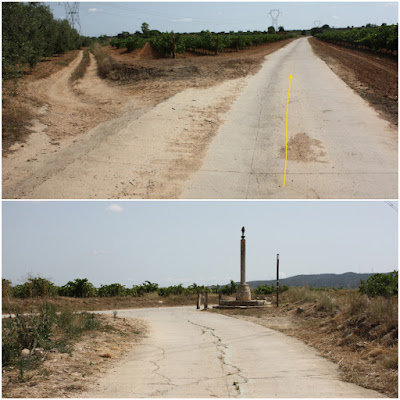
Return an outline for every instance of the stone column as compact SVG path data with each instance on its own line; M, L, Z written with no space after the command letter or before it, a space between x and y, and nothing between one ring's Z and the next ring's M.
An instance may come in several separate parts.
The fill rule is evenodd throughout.
M245 233L245 229L243 226L242 230L241 243L241 260L240 264L241 282L237 290L236 296L236 300L239 301L246 301L251 300L251 293L249 285L246 284L246 277L245 275L246 271L245 266L245 262L246 250L245 252L246 243L244 233Z
M244 234L245 230L244 226L242 229L241 244L241 261L240 265L241 271L241 284L246 284L246 276L245 278L246 270L246 242Z

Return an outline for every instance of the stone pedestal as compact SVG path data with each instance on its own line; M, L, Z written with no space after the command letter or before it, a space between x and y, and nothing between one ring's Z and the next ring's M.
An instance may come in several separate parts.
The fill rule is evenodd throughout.
M245 284L240 284L238 287L236 294L236 300L241 301L246 301L251 300L251 291L249 285Z

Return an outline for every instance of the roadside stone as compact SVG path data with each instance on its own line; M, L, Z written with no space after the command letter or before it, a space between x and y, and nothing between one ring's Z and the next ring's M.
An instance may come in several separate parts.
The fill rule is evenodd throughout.
M43 348L36 348L32 350L32 355L43 355L45 351L44 350Z
M29 349L26 349L26 348L22 350L21 353L22 358L27 358L30 354L30 353Z
M296 311L297 314L302 314L304 311L304 309L300 307L298 307Z

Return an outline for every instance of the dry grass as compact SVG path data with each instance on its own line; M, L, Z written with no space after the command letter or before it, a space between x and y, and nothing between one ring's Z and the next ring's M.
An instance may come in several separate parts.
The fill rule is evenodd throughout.
M139 297L106 297L100 298L96 297L90 298L51 297L46 300L50 303L54 305L57 311L67 307L75 311L86 311L109 310L127 309L131 308L181 306L190 305L195 307L197 299L197 294L185 295L171 295L167 297L161 297L156 293L149 293ZM13 298L3 298L2 308L4 312L13 307L17 307L23 312L28 312L42 302L42 299L38 298L17 299ZM209 294L209 304L218 304L218 295L213 294Z
M30 133L31 121L33 114L28 106L22 102L20 102L18 97L5 97L3 94L2 113L2 143L3 153L9 150L10 146L16 142L24 142Z
M127 352L131 350L133 345L140 342L147 332L147 328L143 321L131 318L128 319L97 314L96 318L100 320L101 325L98 330L85 333L74 344L68 353L58 352L46 352L39 367L25 372L25 377L23 383L19 378L18 370L9 368L3 369L2 378L2 391L3 397L24 398L28 397L39 398L81 397L81 393L95 383L99 377L107 373L114 364L125 356Z
M90 63L90 56L88 50L84 50L83 53L82 58L80 62L71 75L70 80L71 83L79 79L83 78Z
M24 72L24 77L17 80L3 81L2 94L2 144L3 154L8 152L11 146L17 142L25 142L27 137L31 132L32 120L36 115L31 104L39 105L27 98L25 90L25 85L30 82L45 78L67 66L76 58L79 50L74 50L62 55L45 58L33 68Z
M225 314L251 320L262 325L272 328L299 339L318 350L321 355L338 364L343 379L367 388L376 390L390 397L398 397L398 298L369 298L352 290L336 290L317 291L306 288L293 288L281 295L281 307L276 307L254 310L223 310L217 311Z

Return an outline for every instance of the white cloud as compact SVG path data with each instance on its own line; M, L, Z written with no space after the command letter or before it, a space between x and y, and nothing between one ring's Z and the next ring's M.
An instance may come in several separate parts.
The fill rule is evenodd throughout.
M95 8L89 8L88 11L90 13L95 13L104 11L103 9Z
M121 212L123 211L123 207L117 204L112 204L106 207L107 212L108 211L115 212Z
M108 250L92 250L92 255L108 255L113 254L113 252Z
M192 18L180 18L178 19L172 19L171 22L192 22Z
M341 18L340 17L335 15L334 15L331 17L337 20Z

